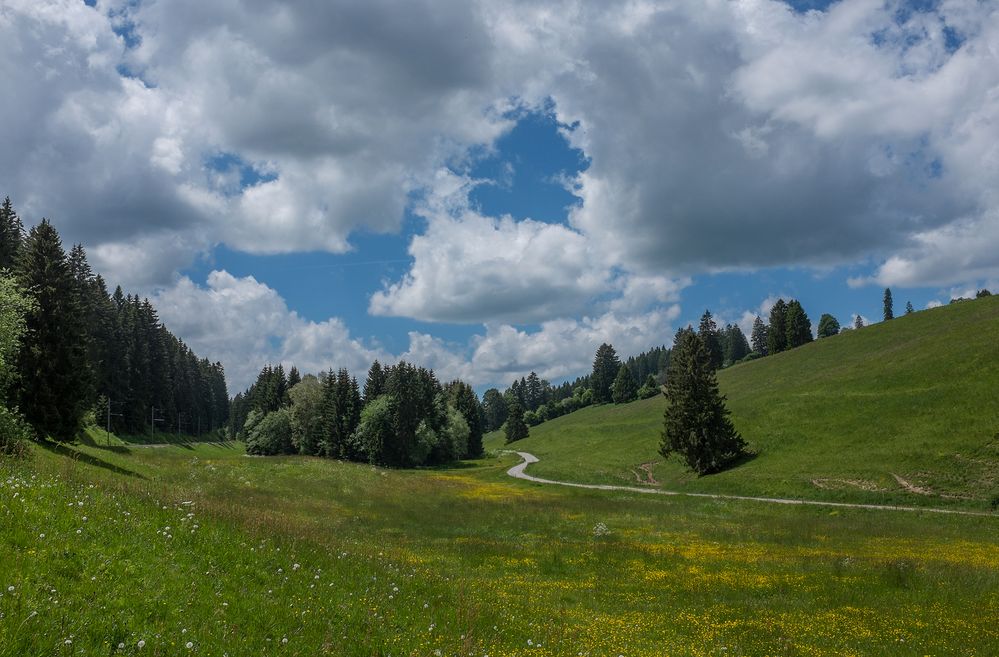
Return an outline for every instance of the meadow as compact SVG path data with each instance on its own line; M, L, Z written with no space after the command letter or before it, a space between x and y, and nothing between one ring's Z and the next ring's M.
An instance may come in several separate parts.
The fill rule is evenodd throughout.
M999 410L995 392L999 387L999 297L990 297L928 310L817 341L794 350L724 369L717 374L735 425L755 453L753 458L725 472L699 479L674 460L664 460L658 453L665 401L662 397L620 405L590 407L531 428L531 435L513 446L541 458L528 472L540 477L588 483L646 485L676 490L987 510L999 505ZM486 446L497 450L505 445L501 431L487 435Z
M35 446L28 461L0 463L0 654L7 655L658 655L999 655L999 518L806 508L553 488L510 479L504 472L518 459L502 453L447 469L399 471L304 457L250 458L238 444L190 444L140 448L114 439L111 446L78 444L54 451Z

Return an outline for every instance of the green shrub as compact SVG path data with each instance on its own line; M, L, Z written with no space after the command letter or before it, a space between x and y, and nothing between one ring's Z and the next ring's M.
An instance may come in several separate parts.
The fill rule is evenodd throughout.
M247 453L257 455L266 455L289 454L296 452L291 440L291 430L290 413L286 407L266 415L248 431L246 442Z
M32 438L33 433L31 428L23 418L17 413L0 404L0 455L19 456L25 454L25 443Z

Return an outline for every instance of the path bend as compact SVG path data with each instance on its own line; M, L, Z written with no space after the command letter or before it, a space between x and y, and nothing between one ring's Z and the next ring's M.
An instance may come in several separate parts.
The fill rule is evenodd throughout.
M998 517L993 513L941 508L835 502L786 498L762 497L720 494L687 492L604 484L587 484L554 480L532 476L525 472L528 465L540 461L537 457L527 452L513 451L522 458L522 462L508 469L507 474L515 478L541 484L597 490L633 492L647 494L691 497L724 500L732 500L779 504L887 511L916 512L985 517ZM509 452L513 450L503 450Z

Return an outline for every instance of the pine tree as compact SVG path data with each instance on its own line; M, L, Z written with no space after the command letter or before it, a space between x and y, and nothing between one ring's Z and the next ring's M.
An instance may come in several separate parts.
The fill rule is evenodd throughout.
M495 388L490 388L484 392L482 405L485 418L485 427L486 431L492 431L500 428L506 421L508 413L507 404L502 394Z
M906 306L906 314L908 315L913 313L914 311L913 305L912 305L911 301L907 301Z
M612 401L611 388L616 377L621 364L613 347L609 344L603 343L598 349L595 356L590 382L593 393L594 403L604 403ZM523 405L523 400L519 400Z
M299 383L302 379L298 369L293 365L289 371L288 376L287 383L287 387L289 390Z
M767 340L767 349L769 356L785 350L787 345L787 338L786 319L787 305L782 298L775 303L771 309Z
M750 351L750 347L746 337L738 325L729 325L726 330L727 339L726 344L727 348L726 359L728 363L733 364L740 361L748 355Z
M370 367L364 384L363 399L364 404L368 404L379 396L384 392L386 376L384 371L378 360L375 360Z
M466 453L459 455L458 458L474 458L482 455L484 451L482 443L484 431L482 407L471 386L459 380L457 380L448 385L448 389L450 405L461 414L468 426L469 432Z
M627 403L635 400L637 396L637 385L630 371L626 365L622 365L619 370L612 386L612 399L615 404Z
M720 471L745 454L746 444L730 421L723 397L719 392L710 353L701 337L688 329L681 329L676 335L666 385L667 407L664 414L664 425L660 453L666 457L676 453L698 476Z
M525 382L525 399L527 410L534 411L545 402L542 381L535 371L531 371ZM543 383L547 384L547 380Z
M76 284L57 231L44 219L31 230L20 251L17 266L17 278L22 288L29 290L36 304L35 309L27 315L27 331L19 358L20 388L20 407L26 418L42 435L48 434L57 439L70 439L75 436L88 405L89 364L87 358L87 332Z
M698 333L707 348L711 358L710 362L715 369L719 369L723 365L724 355L721 340L717 326L709 310L705 310L700 320Z
M890 288L885 288L883 299L883 315L885 322L894 318L892 294Z
M792 349L811 342L813 338L811 330L811 323L799 301L792 299L787 306L785 322L786 322L787 348Z
M858 314L856 314L854 322L854 329L858 329L863 328L865 324L862 317Z
M528 437L529 433L528 427L524 420L524 411L519 402L515 401L508 407L508 415L505 427L505 433L506 443L510 443Z
M758 315L754 320L751 336L751 343L753 351L761 356L765 356L769 354L768 335L768 327Z
M24 236L24 229L20 219L14 210L9 197L6 197L0 207L0 270L13 270L17 264L18 255Z

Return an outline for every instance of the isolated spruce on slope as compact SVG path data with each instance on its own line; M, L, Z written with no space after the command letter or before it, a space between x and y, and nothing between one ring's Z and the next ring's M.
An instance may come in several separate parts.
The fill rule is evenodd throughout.
M701 336L689 328L677 331L666 382L667 407L664 414L664 424L660 452L665 458L675 453L698 475L715 473L730 465L746 453L746 444L732 424L723 397L719 392L711 355Z

